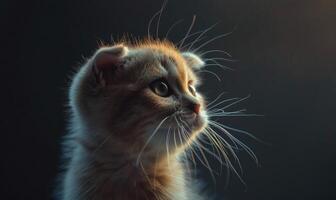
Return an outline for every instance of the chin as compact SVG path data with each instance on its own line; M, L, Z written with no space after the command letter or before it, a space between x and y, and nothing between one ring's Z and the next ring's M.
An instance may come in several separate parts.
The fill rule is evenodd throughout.
M166 153L168 145L169 150L179 149L183 149L189 145L192 141L196 139L199 134L207 127L208 123L208 118L206 112L207 111L203 111L198 114L193 113L189 113L186 115L176 115L176 118L170 118L166 123L162 125L160 129L152 140L152 144L157 151ZM183 126L185 128L180 128Z
M193 134L201 132L205 129L208 123L208 119L207 115L205 111L203 111L199 114L192 114L194 115L190 118L192 119L187 120L189 123L191 128L190 132L192 132L189 134Z

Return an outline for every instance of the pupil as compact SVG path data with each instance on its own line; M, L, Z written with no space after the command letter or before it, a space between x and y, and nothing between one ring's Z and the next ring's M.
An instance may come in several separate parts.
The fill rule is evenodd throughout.
M195 89L191 86L189 86L189 90L192 94L194 97L196 94L196 93Z
M170 90L168 85L165 81L161 80L156 80L154 81L149 85L151 90L158 95L163 97L167 97L170 96Z
M166 89L167 88L165 84L161 82L159 86L159 90L161 93L165 93Z

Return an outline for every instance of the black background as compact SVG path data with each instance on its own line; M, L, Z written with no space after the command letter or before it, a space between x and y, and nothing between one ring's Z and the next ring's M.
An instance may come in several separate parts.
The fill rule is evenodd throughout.
M244 153L239 153L244 171L241 175L247 186L238 181L236 176L231 176L228 187L224 187L226 174L217 177L217 184L213 184L207 170L200 166L204 182L208 182L209 191L222 199L240 200L299 199L335 199L336 135L335 121L336 85L335 51L336 43L336 1L252 0L170 0L162 16L160 28L160 33L162 37L173 22L184 18L183 23L175 28L170 38L177 41L184 36L194 14L198 16L193 31L206 29L214 23L221 22L208 34L206 39L234 30L233 33L206 46L203 50L219 49L229 51L239 62L225 63L236 71L225 71L212 67L207 68L220 74L223 82L218 82L209 74L204 74L204 85L201 89L211 100L222 91L229 92L226 97L243 97L251 94L251 97L235 108L247 108L249 113L263 114L263 117L224 119L222 122L250 132L268 144L259 143L240 134L235 134L252 148L259 158L261 164L257 165ZM65 109L68 78L73 68L77 66L98 47L99 40L110 42L111 35L120 36L124 33L130 33L135 36L146 36L148 20L162 6L162 1L133 1L129 0L117 1L70 1L66 0L48 1L17 1L13 0L0 2L1 30L0 44L1 56L1 127L1 199L49 199L60 162L60 142L66 126L66 116ZM214 169L219 167L214 161Z

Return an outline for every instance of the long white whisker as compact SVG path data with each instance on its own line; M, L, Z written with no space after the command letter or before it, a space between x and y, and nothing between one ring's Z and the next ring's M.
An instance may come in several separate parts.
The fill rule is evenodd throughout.
M183 131L182 128L184 126L180 126L180 124L176 116L174 116L174 118L176 122L178 125L177 131L178 129L178 135L180 140L181 146L183 143L181 136L180 127L182 132ZM188 171L188 172L191 176L191 169L188 162L188 157L186 151L183 151L184 156L185 160L185 163L187 167ZM195 162L194 165L195 167Z
M220 156L219 156L220 154L218 148L217 149L216 144L214 148L214 144L210 143L207 144L210 144L212 146L213 150L216 150L218 154L217 155L209 150L203 145L202 146L201 142L205 142L204 140L200 140L200 142L199 142L196 140L195 142L196 144L201 146L201 148L203 148L206 152L212 156L217 160L218 160L220 164L224 164Z
M249 155L254 159L256 163L258 163L258 159L256 155L254 153L251 148L250 148L245 144L239 140L229 133L226 129L222 127L223 125L213 121L210 121L212 122L208 122L210 123L220 130L221 130L226 133L226 135L230 137L232 139L243 148L244 148Z
M138 156L136 163L138 166L140 158L142 153L145 149L151 140L157 132L161 126L170 116L168 116L164 118L155 129L152 134L147 140L145 144L141 150Z
M232 57L232 55L225 51L221 50L213 49L215 50L212 50L206 51L200 54L200 56L203 56L210 53L216 52L223 53L228 56L231 57Z
M216 140L214 136L206 129L204 131L205 134L208 138L211 143L213 143L218 153L219 157L219 159L221 154L224 158L225 164L227 167L227 174L229 177L230 173L230 164L227 162L231 162L230 161L225 151L225 149L221 141L220 140ZM220 170L221 174L222 172L222 164Z
M204 31L196 31L198 32L190 33L185 39L185 40L189 38L202 32ZM176 43L176 46L180 44L181 44L181 43L184 38L181 39L181 40ZM182 49L185 45L181 47Z
M215 109L208 111L208 114L218 114L229 115L233 114L231 115L238 114L245 114L243 113L247 110L245 109L243 109L235 111L225 111L222 109L215 108Z
M170 165L170 158L169 143L169 139L171 127L171 124L168 129L168 131L166 137L166 145L167 159L168 165Z
M233 71L235 69L233 69L218 62L215 60L210 59L206 60L209 61L213 62L209 64L208 62L205 66L206 67L213 66L217 66L224 70L229 70Z
M185 163L187 167L189 175L190 173L191 175L191 170L190 172L191 169L188 162L188 157L186 151L183 151L184 156L185 160ZM183 143L182 138L182 133L183 132L180 132L180 129L178 129L178 134L181 144ZM183 131L182 128L181 131L182 131ZM185 141L185 138L184 139Z
M184 50L187 46L188 47L187 51L190 51L188 50L189 48L192 44L193 42L194 44L195 40L193 40L188 43L182 46L180 49ZM197 39L197 42L199 42L203 40L204 39L206 39L206 36L204 36L202 37Z
M250 137L259 142L264 143L266 142L264 142L250 133L246 131L238 129L222 124L218 123L219 125L226 129L234 131L240 133L244 134Z
M240 167L240 163L239 159L235 153L234 149L239 150L239 148L235 142L236 141L232 140L229 136L229 138L233 143L234 146L232 146L222 137L214 130L210 127L208 127L209 133L213 133L212 134L208 135L212 137L214 142L215 141L220 144L220 145L224 150L225 148L227 149L231 152L237 162L239 162L238 163ZM223 133L227 134L226 132Z
M215 108L215 107L227 102L234 100L240 100L240 98L232 98L228 99L225 99L217 103L216 104L209 107L207 108L210 110L214 108Z
M220 77L215 73L211 71L202 69L201 71L200 69L201 74L203 72L208 73L213 75L218 79L216 80L221 81Z
M165 38L168 38L169 34L173 29L176 25L180 24L183 20L184 19L181 19L172 24L170 28L168 30L165 36Z
M199 150L199 151L201 154L205 163L205 165L204 166L208 168L211 175L214 183L216 183L216 180L214 175L213 174L213 170L210 165L209 162L206 157L200 145L195 145ZM185 140L189 140L187 135L185 134L189 132L188 131L185 127L189 129L189 131L191 131L190 127L188 125L185 121L180 118L179 118L182 123L186 125L181 127L186 131L182 132L182 135L187 139ZM197 142L197 140L192 141L195 142ZM201 159L200 161L203 163ZM192 147L191 148L192 150Z
M217 36L209 40L201 45L195 49L193 50L197 52L198 50L212 42L220 38L225 37L233 33L233 31L230 31L232 32L225 33Z
M209 106L216 102L220 97L226 93L227 92L223 92L221 93L213 100L206 105Z
M153 21L156 17L158 14L159 16L159 14L161 10L161 9L155 13L151 18L148 24L147 29L147 37L150 38L151 38L151 36L150 32L151 26L153 22Z
M206 64L204 67L216 66L219 67L224 70L229 70L233 71L234 69L231 68L221 64L217 63L212 63L214 64Z
M208 28L203 31L194 41L193 44L192 42L188 49L189 52L190 50L193 46L202 36L215 27L218 23L216 23L214 24ZM197 51L196 49L195 51Z
M238 61L234 59L230 59L221 57L213 57L211 58L207 58L203 60L204 62L208 61L217 60L221 60L233 62L234 62Z
M225 110L225 109L230 107L243 101L249 98L250 98L251 95L247 95L249 96L240 99L232 103L227 105L222 108L221 109L221 110Z
M161 6L160 12L157 23L156 32L156 38L159 38L159 28L162 14L165 7L168 1L169 0L165 0L163 3L162 8Z
M251 114L229 114L231 113L227 114L226 112L222 112L224 113L220 113L208 114L209 117L258 117L263 115Z
M179 46L180 49L182 45L183 47L183 44L185 40L188 36L189 35L192 28L194 24L196 19L196 15L194 15L192 21L192 22L188 30L181 43Z
M237 140L234 136L232 136L226 129L217 127L220 126L219 123L215 124L212 124L216 122L212 121L209 121L210 126L211 125L215 125L213 126L218 129L224 133L230 140L233 143L234 147L233 147L223 138L214 130L210 127L208 127L209 129L214 135L215 136L222 141L227 145L229 149L232 148L237 149L235 150L239 150L242 148L239 148L239 144L237 142L238 138Z
M190 152L189 150L191 157L192 161L194 165L194 168L196 168L196 161L194 157L194 152L196 154L193 150L191 146L190 148ZM175 119L178 125L178 127L181 127L180 124L177 119L175 115Z
M193 152L194 152L196 156L202 164L206 167L208 166L203 162L203 161L194 150L191 146L189 149ZM183 124L182 126L180 125L179 126L181 129L182 132L184 128L185 131ZM180 131L179 134L182 134ZM185 140L188 141L188 139ZM209 170L211 169L209 168L208 168Z
M218 144L217 143L216 141L212 139L211 135L208 131L206 127L203 131L204 134L207 138L209 142L206 144L211 145L213 151L217 150L216 151L217 154L216 154L209 151L208 153L216 158L220 164L220 174L222 174L222 166L225 164L227 167L226 161L225 163L223 162L221 156L223 152L225 154L224 148L220 147L222 146ZM205 142L206 141L199 139L203 142Z
M229 158L226 154L224 154L222 155L226 157L225 158L227 161L227 163L233 171L237 176L241 182L245 185L246 185L245 183L235 168L231 162ZM233 150L234 149L230 148L229 149L231 153L234 157L237 162L238 165L242 173L242 168L239 160L237 156ZM224 139L219 136L218 137L218 138L222 139L223 142L227 143ZM217 134L216 132L212 130L213 133Z

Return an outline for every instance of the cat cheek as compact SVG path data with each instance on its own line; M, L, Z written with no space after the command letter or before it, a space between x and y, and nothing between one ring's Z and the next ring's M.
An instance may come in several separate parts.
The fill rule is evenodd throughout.
M169 97L164 99L163 100L160 96L158 99L157 97L154 103L157 105L157 109L162 110L160 111L164 111L171 110L174 104L172 99L169 99Z
M174 105L175 105L174 101L171 97L163 98L158 96L154 94L156 96L151 96L149 101L151 101L151 104L154 106L150 106L150 109L155 109L160 113L162 114L165 113L171 114L174 110Z

